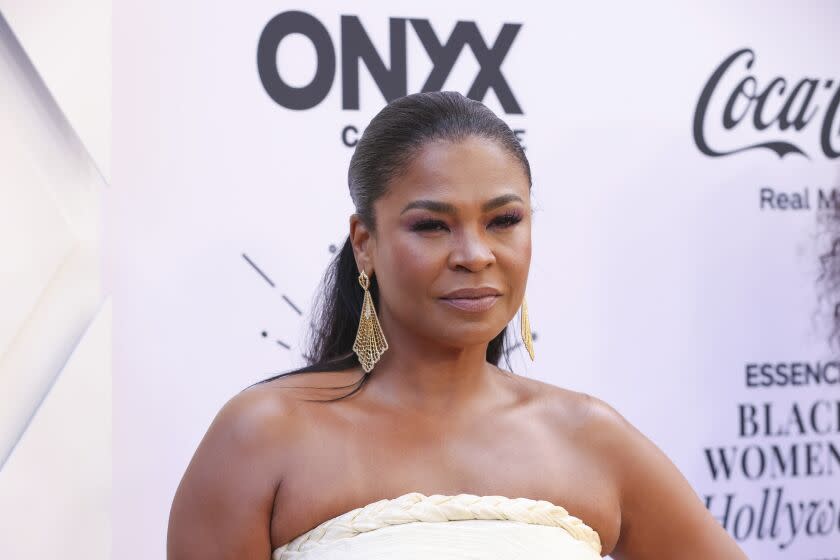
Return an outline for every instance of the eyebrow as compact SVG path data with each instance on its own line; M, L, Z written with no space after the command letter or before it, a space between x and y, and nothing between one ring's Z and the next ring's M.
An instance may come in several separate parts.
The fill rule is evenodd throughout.
M401 215L410 209L417 208L426 209L435 212L455 215L456 211L455 207L451 204L434 200L423 199L417 200L410 203L402 210ZM481 208L484 213L514 201L523 202L522 198L515 194L506 194L494 198L484 203Z

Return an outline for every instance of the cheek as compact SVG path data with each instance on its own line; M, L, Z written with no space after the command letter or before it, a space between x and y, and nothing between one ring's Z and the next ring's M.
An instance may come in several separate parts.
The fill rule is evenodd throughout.
M525 294L529 273L532 250L530 232L526 230L520 235L518 234L499 248L496 254L498 264L504 272L506 282L512 296L511 303L514 307L518 306L518 300Z
M498 247L497 254L497 258L502 259L511 267L518 269L523 269L522 272L527 275L527 270L530 264L532 249L530 230L523 227Z
M390 280L388 281L389 293L415 293L419 290L425 293L430 288L439 272L439 268L445 261L445 256L439 255L440 251L436 251L434 245L425 240L414 238L409 234L398 234L392 236L388 245L381 253Z

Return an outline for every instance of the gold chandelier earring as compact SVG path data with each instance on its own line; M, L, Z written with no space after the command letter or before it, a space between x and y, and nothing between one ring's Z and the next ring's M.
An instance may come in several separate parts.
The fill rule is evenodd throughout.
M524 295L520 311L520 318L521 336L524 344L529 354L532 361L534 361L534 352L532 336L527 309L527 305Z
M383 354L388 348L388 344L383 332L369 291L370 281L363 269L359 275L358 280L364 291L363 302L356 338L352 349L357 355L364 372L370 372Z

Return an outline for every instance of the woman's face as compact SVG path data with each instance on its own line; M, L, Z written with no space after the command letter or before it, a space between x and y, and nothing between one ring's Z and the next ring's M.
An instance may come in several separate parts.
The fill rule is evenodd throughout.
M486 343L498 335L516 313L524 296L531 255L531 211L528 179L519 161L496 142L478 137L470 137L462 142L436 142L426 145L411 162L405 172L388 185L386 193L374 203L377 230L373 236L360 235L358 239L368 238L357 258L360 266L375 274L379 288L378 312L388 337L388 325L454 347ZM451 292L465 288L492 288L501 294L489 300L449 299Z

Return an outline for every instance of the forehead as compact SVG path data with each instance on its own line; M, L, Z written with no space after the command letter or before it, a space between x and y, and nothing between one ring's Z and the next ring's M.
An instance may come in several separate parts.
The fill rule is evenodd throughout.
M383 197L383 203L397 205L421 197L445 198L454 203L477 203L503 193L512 192L520 195L524 200L528 200L528 181L526 173L518 159L507 151L498 142L478 137L469 137L459 142L439 141L426 144L411 160L403 172L388 185L387 196Z

